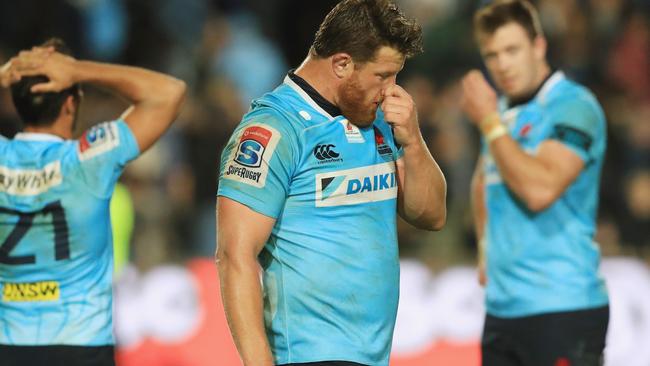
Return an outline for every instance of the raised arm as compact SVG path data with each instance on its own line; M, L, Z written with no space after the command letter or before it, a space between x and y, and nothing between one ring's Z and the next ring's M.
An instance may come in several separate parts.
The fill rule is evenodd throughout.
M141 152L149 148L167 129L178 115L187 88L183 81L164 74L136 67L78 60L56 52L36 48L31 51L25 51L11 61L5 72L7 82L11 82L22 76L46 75L50 82L36 85L32 88L32 92L58 92L78 83L88 83L105 88L127 99L132 104L122 116L134 134Z
M398 179L398 209L401 217L418 228L429 230L440 230L446 222L446 180L441 170L431 155L422 137L419 127L414 103L410 95L398 85L392 85L385 90L382 108L385 118L393 127L396 141L401 144L404 150L404 156L396 162Z
M569 148L555 140L547 140L541 143L536 154L532 155L524 151L514 139L508 134L499 117L497 110L496 94L479 71L472 71L463 79L464 101L464 108L471 121L477 125L486 140L499 172L509 189L533 212L542 211L558 199L576 178L584 166L583 160Z
M265 332L263 317L263 311L262 290L260 280L260 270L257 257L268 239L276 220L256 212L244 205L225 197L217 197L217 249L216 258L221 286L221 293L228 322L235 343L245 366L273 366L273 358Z

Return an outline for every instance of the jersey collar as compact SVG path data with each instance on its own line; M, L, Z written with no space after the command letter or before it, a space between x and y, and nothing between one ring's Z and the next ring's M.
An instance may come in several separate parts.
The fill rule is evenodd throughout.
M313 108L318 112L331 120L336 116L342 115L340 109L327 100L310 85L306 80L295 74L293 70L291 70L284 79L284 83L291 87L295 91Z
M555 71L550 73L547 77L534 92L526 96L514 99L506 99L507 103L507 108L511 109L516 107L527 103L534 99L538 99L541 101L543 101L550 90L560 81L566 77L562 71Z
M62 142L65 140L60 137L52 134L43 133L25 132L19 132L14 136L13 140L34 141L49 141Z

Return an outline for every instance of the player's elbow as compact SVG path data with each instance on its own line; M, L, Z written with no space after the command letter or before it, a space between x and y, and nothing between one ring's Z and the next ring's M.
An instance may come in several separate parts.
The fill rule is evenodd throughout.
M218 245L215 257L215 262L218 269L219 273L223 274L231 272L237 272L248 271L246 270L257 268L257 256L253 253L231 245Z
M431 231L440 231L445 226L447 218L447 214L446 207L442 207L430 212L424 212L415 219L407 220L411 224L419 229Z
M214 257L216 266L220 269L226 265L228 260L228 256L225 250L220 246L218 246Z
M176 114L185 98L187 90L187 86L184 81L173 77L167 77L164 81L159 83L156 91L157 97L156 103L162 107L165 108L173 109Z
M552 205L557 198L557 193L549 189L539 188L534 188L525 193L524 202L528 210L536 213L541 212L545 210Z
M187 86L184 81L173 77L170 81L168 93L168 97L171 103L176 106L180 106L185 98L187 90Z
M429 219L429 224L426 230L433 231L439 231L443 229L446 224L447 218L447 212L446 207L442 207L444 208L438 212L430 221Z

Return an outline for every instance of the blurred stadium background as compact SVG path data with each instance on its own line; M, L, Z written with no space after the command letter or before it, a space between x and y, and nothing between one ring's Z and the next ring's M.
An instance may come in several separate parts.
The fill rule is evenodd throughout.
M231 132L253 98L277 86L288 69L298 66L306 54L320 21L337 0L0 0L0 62L54 35L65 39L80 58L138 65L170 73L187 81L191 91L177 123L162 141L127 168L115 207L118 253L124 260L116 277L115 317L120 366L169 366L238 365L237 357L225 323L218 293L218 278L211 258L215 249L214 210L218 157ZM550 46L550 63L594 90L605 109L609 125L609 142L603 174L597 239L604 255L603 268L612 297L612 318L606 354L607 366L650 366L650 105L650 3L646 0L536 0ZM392 361L395 366L430 365L478 365L478 347L483 313L482 293L473 268L476 252L469 206L469 184L478 151L478 136L460 111L458 78L470 68L482 68L471 34L471 13L481 2L474 0L397 0L403 10L418 17L425 31L425 53L409 61L397 80L415 97L424 138L448 179L449 224L439 233L425 233L400 222L400 248L402 259L402 293ZM79 132L92 123L117 117L126 104L98 90L86 86ZM7 91L0 91L0 132L10 137L21 128Z

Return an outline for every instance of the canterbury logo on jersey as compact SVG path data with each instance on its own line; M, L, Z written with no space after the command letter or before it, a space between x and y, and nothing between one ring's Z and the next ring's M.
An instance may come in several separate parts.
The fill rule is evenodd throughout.
M24 196L41 194L62 183L63 177L61 170L61 165L58 160L47 165L41 169L14 169L0 165L0 192L4 192L11 195L17 195Z
M317 207L328 207L359 204L393 199L397 197L397 179L394 161L370 166L352 169L317 174L315 178L316 182L316 192L315 203Z
M45 281L41 282L21 283L3 283L2 300L5 302L18 302L41 301L55 301L60 299L60 290L59 283L55 281Z
M79 158L82 161L89 159L101 154L109 151L120 145L119 135L117 126L115 122L105 122L95 126L86 131L79 140L78 150Z
M334 150L337 147L333 144L320 144L315 147L313 151L313 155L319 160L319 164L330 163L335 162L339 162L343 161L339 153Z

